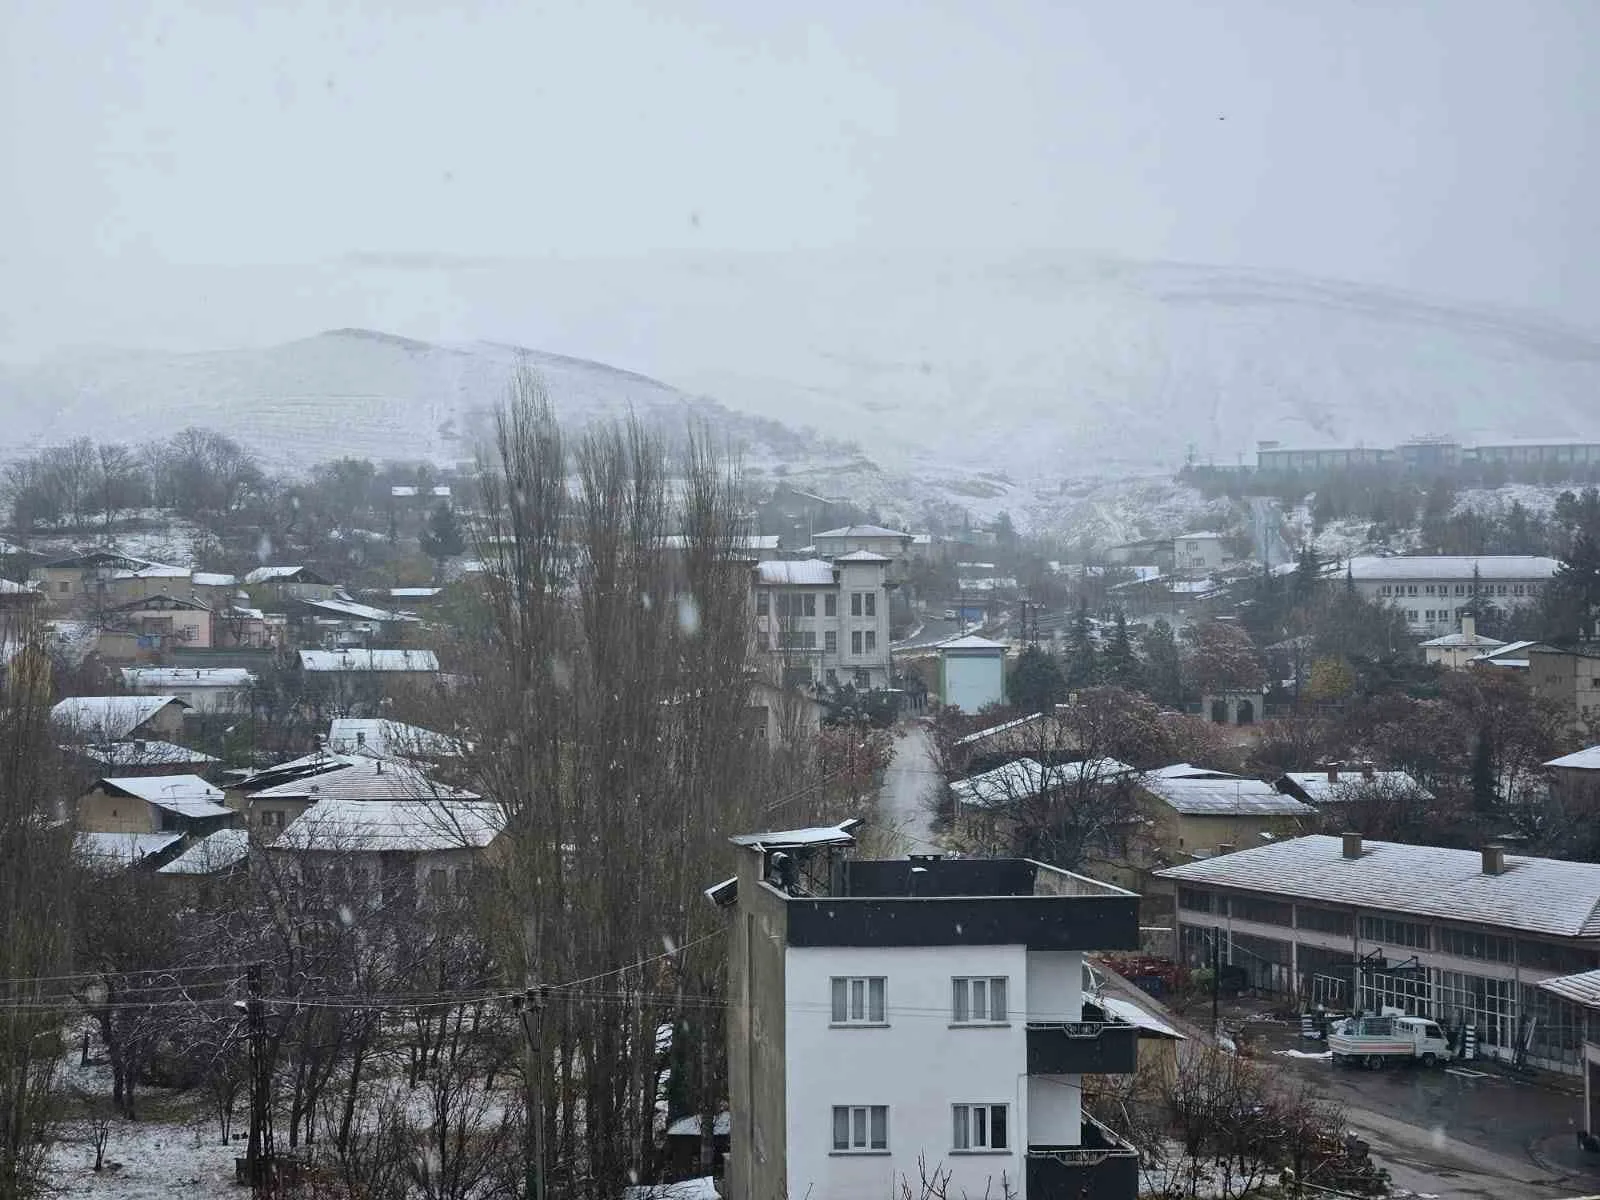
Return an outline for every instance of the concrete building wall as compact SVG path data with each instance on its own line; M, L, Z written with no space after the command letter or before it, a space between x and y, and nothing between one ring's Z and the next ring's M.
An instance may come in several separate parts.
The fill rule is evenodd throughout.
M941 702L947 706L958 708L967 713L976 713L987 705L1003 703L1005 698L1004 675L1004 650L997 649L992 651L948 651L941 654L943 684Z
M124 833L148 833L160 831L160 823L155 810L147 801L135 797L111 794L96 787L80 798L77 805L77 829L87 832Z
M1002 1173L1017 1186L1022 1180L1027 1133L1026 1032L1029 969L1022 946L839 948L788 949L785 971L788 982L788 1197L825 1196L833 1200L878 1200L898 1193L901 1178L918 1181L918 1154L952 1172L950 1195L999 1195ZM952 980L959 976L1002 976L1008 978L1008 1011L1016 1015L1004 1025L952 1026ZM835 977L882 976L886 978L886 1024L840 1028L830 1024L830 980ZM888 1148L886 1153L835 1153L832 1149L832 1110L835 1105L885 1105L888 1109ZM1007 1104L1008 1150L978 1154L951 1153L955 1104Z
M729 1099L731 1122L726 1195L754 1200L789 1200L786 1113L787 1028L785 1012L787 916L783 899L767 891L759 877L760 857L742 852L738 857L738 901L729 938L729 992L732 1002L727 1012Z

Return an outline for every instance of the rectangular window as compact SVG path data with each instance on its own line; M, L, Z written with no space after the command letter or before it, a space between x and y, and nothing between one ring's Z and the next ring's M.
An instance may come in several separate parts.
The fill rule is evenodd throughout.
M1428 926L1411 922L1375 916L1361 916L1359 923L1359 932L1362 940L1377 943L1383 946L1428 949L1430 942Z
M815 617L816 613L816 596L812 593L806 593L803 597L803 615L807 617Z
M1445 928L1440 931L1440 952L1455 956L1507 963L1513 962L1513 944L1510 938L1474 930Z
M58 591L61 593L68 593L70 590L70 583L66 581L61 581L58 586Z
M853 592L851 595L851 616L862 616L863 594L859 592Z
M1407 585L1407 590L1406 594L1409 596L1414 596L1418 594L1418 586L1413 584L1411 585Z
M887 1151L887 1105L866 1106L834 1106L832 1110L833 1118L833 1150L837 1153Z
M1009 1147L1007 1104L958 1104L953 1107L953 1150L960 1151L1003 1150Z
M1177 901L1179 909L1208 913L1212 911L1212 894L1207 892L1180 886L1178 890Z
M764 590L759 590L756 595L756 611L757 615L768 615L770 611L770 596L768 592Z
M1232 902L1232 917L1253 922L1288 926L1292 925L1292 906L1287 903L1254 897L1234 896Z
M1504 584L1499 584L1496 589L1498 595L1503 596L1507 595L1508 591L1508 585Z
M837 616L838 601L838 597L836 593L828 593L824 598L824 615L831 617Z
M957 977L952 980L953 997L952 1020L956 1023L1001 1023L1007 1021L1007 977Z
M1435 585L1429 584L1424 586L1424 594L1430 596L1435 594Z
M829 630L825 631L824 638L825 643L824 648L827 653L837 653L838 645L838 636L837 631Z
M832 1023L837 1025L858 1024L886 1024L886 977L834 977L831 981L831 1005Z
M858 655L862 654L862 648L863 642L862 631L858 630L851 631L851 650L852 654Z
M1512 594L1516 596L1522 596L1524 593L1524 585L1520 584L1512 584Z
M876 615L876 593L864 593L865 615L871 617Z
M1298 928L1348 937L1352 932L1354 923L1352 913L1301 904L1296 906L1297 924Z
M875 652L876 646L876 632L868 630L864 634L864 639L865 653L871 654Z
M1465 585L1459 583L1455 585L1454 594L1457 596L1463 596L1466 590Z

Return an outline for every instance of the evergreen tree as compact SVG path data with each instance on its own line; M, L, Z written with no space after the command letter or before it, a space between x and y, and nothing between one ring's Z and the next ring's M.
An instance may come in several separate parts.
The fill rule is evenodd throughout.
M436 563L436 577L442 574L444 560L464 554L465 548L465 538L458 521L449 505L442 503L430 514L425 528L419 536L419 542L422 552Z
M1298 557L1292 580L1291 591L1292 602L1297 607L1303 607L1309 604L1316 596L1321 580L1322 563L1314 548L1308 542Z
M1099 665L1093 641L1087 598L1080 596L1078 607L1069 632L1063 675L1066 687L1070 691L1094 685L1099 680Z
M1180 706L1184 700L1181 658L1174 631L1169 623L1158 618L1144 633L1142 638L1148 694L1157 702L1171 706Z
M1115 615L1115 624L1111 640L1103 655L1101 672L1104 682L1132 690L1139 690L1141 686L1141 665L1133 649L1125 615L1119 608Z
M1493 758L1493 746L1487 730L1480 730L1475 745L1470 777L1471 793L1474 805L1481 814L1492 814L1497 806L1496 782Z
M1060 665L1054 656L1035 646L1029 646L1021 652L1008 680L1008 695L1012 704L1026 712L1050 712L1055 704L1064 700L1068 692Z
M1555 576L1548 587L1543 605L1543 633L1550 640L1568 641L1600 637L1600 568L1600 545L1589 533L1580 531L1576 535Z

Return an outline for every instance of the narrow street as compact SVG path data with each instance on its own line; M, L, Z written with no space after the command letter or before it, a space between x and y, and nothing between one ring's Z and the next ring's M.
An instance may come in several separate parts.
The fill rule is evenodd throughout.
M932 838L931 821L924 799L937 787L938 780L930 732L921 723L913 722L897 727L894 753L886 772L879 799L880 819L883 829L897 844L897 853L904 854L940 852Z

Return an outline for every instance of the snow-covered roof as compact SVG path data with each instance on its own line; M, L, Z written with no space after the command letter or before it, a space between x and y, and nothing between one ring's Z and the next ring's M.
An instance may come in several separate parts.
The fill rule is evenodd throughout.
M246 770L236 786L245 791L256 791L330 772L360 762L358 757L345 754L332 754L319 750L310 754L251 772Z
M52 708L52 719L58 724L81 736L91 736L109 741L124 740L169 704L183 704L174 697L166 695L145 696L107 696L66 698Z
M169 742L158 740L130 740L81 747L76 750L85 757L104 766L115 768L193 765L219 762L216 757Z
M1330 781L1327 770L1304 772L1286 772L1282 778L1290 782L1313 803L1320 804L1350 800L1363 786L1382 786L1392 789L1403 789L1421 799L1430 800L1434 797L1406 772L1397 770L1374 770L1370 777L1363 775L1360 768L1341 771L1337 780Z
M191 582L198 587L237 587L239 582L237 576L233 574L195 571L191 577Z
M450 757L460 755L462 747L457 739L417 726L389 719L375 718L334 718L331 723L327 745L330 750L340 753L353 753L363 749L384 756Z
M323 798L290 823L273 843L274 848L336 852L424 852L486 847L499 833L504 822L499 805L479 800L435 799L391 800Z
M1142 1034L1147 1032L1156 1036L1179 1040L1186 1040L1184 1035L1178 1029L1133 1001L1111 996L1101 996L1095 1001L1109 1013L1139 1028Z
M478 794L438 782L412 764L400 760L350 755L334 769L304 775L254 791L255 799L310 799L322 802L329 799L378 800L478 800Z
M257 678L248 670L243 668L215 667L209 668L136 667L120 669L123 683L132 690L218 687L241 688L253 686Z
M1484 665L1526 668L1529 664L1528 653L1529 649L1541 643L1531 640L1518 640L1501 645L1478 655L1468 661Z
M808 586L833 586L835 581L832 564L822 559L804 559L800 560L776 560L759 563L754 567L759 583L769 585Z
M150 579L155 578L168 579L191 578L190 568L158 564L153 564L138 569L117 571L114 575L113 579Z
M956 747L970 745L1042 721L1051 719L1051 715L1039 712L1013 719L964 735L955 742Z
M1005 643L989 639L976 635L967 635L938 643L936 648L942 651L1006 650Z
M1600 1007L1600 969L1541 981L1535 986L1570 1001L1590 1007Z
M836 563L847 563L876 564L889 563L893 561L890 557L868 550L858 550L836 556L832 559Z
M137 865L180 841L184 835L178 832L166 833L128 833L80 832L75 835L74 849L94 869L115 869Z
M713 1176L706 1176L668 1183L633 1185L623 1187L623 1200L720 1200Z
M1341 837L1312 835L1247 849L1158 872L1164 878L1352 906L1566 937L1600 937L1600 864L1506 855L1502 874L1485 874L1480 851L1365 840L1360 858L1345 859Z
M387 594L394 599L424 599L436 597L444 590L439 587L394 587L387 590Z
M1408 556L1359 556L1348 559L1347 568L1351 578L1359 581L1416 580L1471 581L1475 568L1479 578L1486 581L1543 580L1553 577L1560 566L1559 560L1550 557L1521 555L1485 556L1412 555Z
M1468 634L1456 632L1422 642L1422 647L1451 648L1475 648L1485 651L1495 650L1506 645L1502 641L1479 634Z
M1571 769L1600 771L1600 744L1548 761L1544 765L1548 767Z
M780 535L760 535L753 534L736 536L731 539L731 548L735 550L748 551L776 552L780 544ZM667 534L661 540L662 548L670 550L684 550L691 546L691 536L681 533Z
M1187 762L1181 762L1146 771L1147 778L1161 780L1184 779L1207 779L1236 780L1244 777L1232 773L1195 765Z
M1211 540L1223 540L1226 535L1212 531L1199 531L1180 534L1175 540L1186 541Z
M668 1125L665 1131L667 1136L688 1137L700 1137L703 1122L701 1116L696 1114L682 1117ZM717 1113L713 1120L713 1136L728 1136L731 1131L731 1116L727 1111Z
M272 565L255 568L246 575L244 582L250 585L264 584L276 581L293 580L303 575L312 580L320 579L316 574L303 565Z
M247 830L233 828L215 831L188 847L174 859L158 869L157 873L164 875L208 875L227 870L246 859L249 849L249 834Z
M331 599L302 599L300 603L311 609L338 617L375 622L394 622L409 619L391 611L357 603L352 600Z
M298 655L302 670L318 672L437 672L439 667L436 655L431 650L373 649L355 649L338 651L301 650Z
M115 790L145 801L163 809L193 818L204 818L230 815L232 811L222 805L224 793L195 774L159 776L109 777L100 780L98 786Z
M1303 817L1314 815L1316 810L1279 792L1270 785L1259 780L1244 778L1170 777L1146 777L1143 781L1144 788L1179 814L1197 816L1225 816L1230 815Z
M826 845L851 845L855 843L854 830L862 824L862 820L853 818L834 825L737 835L730 837L729 841L738 846L772 848L795 847Z
M860 524L834 528L813 534L813 540L827 538L893 538L911 540L913 536L907 532L870 524Z
M1045 766L1034 758L1022 758L951 784L951 790L962 805L989 808L1000 807L1028 799L1050 790L1087 784L1109 783L1137 775L1136 769L1116 759L1104 758Z

